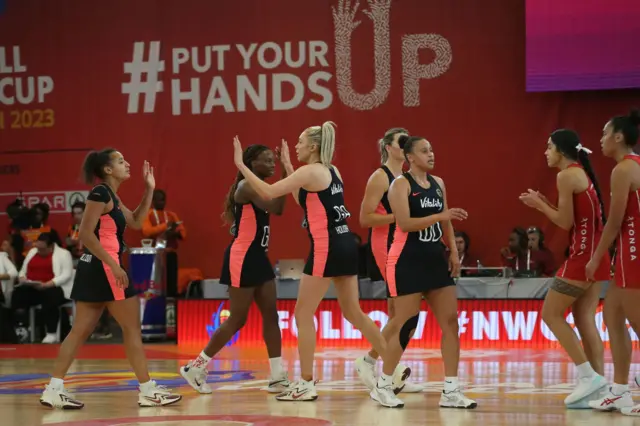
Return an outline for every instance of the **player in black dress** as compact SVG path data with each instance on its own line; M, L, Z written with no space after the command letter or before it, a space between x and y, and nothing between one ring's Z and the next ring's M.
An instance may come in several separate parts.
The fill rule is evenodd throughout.
M385 136L378 141L382 166L372 173L368 181L361 205L360 216L360 225L369 229L369 248L367 252L367 269L368 277L373 281L386 281L386 260L395 229L395 221L387 196L389 188L394 179L401 175L405 161L404 153L398 144L398 138L403 135L407 135L408 131L403 128L391 128L385 132ZM376 384L376 365L378 354L372 348L369 353L356 359L355 364L357 374L370 391ZM415 393L423 391L422 386L406 381L412 371L406 365L398 364L393 376L393 388L395 393L404 392ZM393 317L395 313L393 301L387 290L388 310L388 317ZM385 327L381 330L385 339L387 331Z
M392 376L400 358L409 341L411 333L417 327L422 297L426 299L442 331L442 356L445 368L445 383L440 402L440 407L474 408L477 404L463 395L459 386L457 376L459 353L457 302L456 288L453 278L459 275L460 266L451 220L464 220L468 216L464 210L457 208L448 209L443 179L430 175L434 165L434 156L431 144L422 137L402 135L399 139L399 145L403 150L410 167L408 172L394 180L389 190L388 199L396 221L396 227L392 244L387 259L386 278L390 294L394 299L396 314L387 324L388 334L388 355L383 364L383 371L370 396L382 405L390 407L401 407L405 404L391 393L381 391L392 387ZM444 243L452 250L447 263Z
M241 146L237 136L234 140L234 162L247 181L263 199L269 200L291 193L303 209L311 244L311 250L299 285L297 302L294 313L298 331L298 344L302 378L276 397L279 401L311 401L318 398L313 377L313 365L316 337L314 314L333 280L344 317L355 326L385 359L386 343L375 323L362 312L359 302L357 274L358 270L357 243L347 224L347 219L350 215L344 204L343 184L338 171L331 163L335 146L335 132L333 123L326 122L321 126L313 126L303 131L296 146L299 161L307 164L294 171L290 161L287 145L283 144L282 159L289 176L270 186L258 177L244 164Z
M76 305L76 314L71 332L62 343L50 383L46 387L40 399L41 404L52 408L79 409L85 405L74 398L64 389L63 380L80 347L92 333L105 307L118 322L122 329L127 356L140 384L138 404L147 407L173 404L182 399L180 395L170 393L167 389L150 379L141 336L140 311L139 301L125 271L122 267L122 254L125 248L123 237L126 225L139 230L150 208L155 181L152 167L145 160L143 170L143 176L146 186L143 198L139 206L133 212L127 209L116 194L120 185L130 178L129 165L124 159L121 153L113 149L106 149L99 152L93 151L86 157L83 167L86 182L91 185L97 179L101 182L92 189L88 197L78 236L85 249L78 263L71 296Z
M263 317L263 335L269 356L271 375L267 391L280 393L289 386L287 375L281 368L281 335L276 303L277 297L273 267L267 255L270 232L269 214L282 215L286 194L270 201L263 200L247 182L239 171L237 176L227 195L223 217L226 222L232 225L233 240L225 251L220 283L229 286L230 317L215 331L206 347L195 360L191 361L180 369L181 374L194 389L201 393L211 393L213 389L206 383L207 375L207 365L213 356L218 353L245 324L250 308L254 299ZM273 176L275 168L274 152L265 145L251 145L243 152L243 164L255 173L262 180ZM286 178L286 170L283 164L282 178Z

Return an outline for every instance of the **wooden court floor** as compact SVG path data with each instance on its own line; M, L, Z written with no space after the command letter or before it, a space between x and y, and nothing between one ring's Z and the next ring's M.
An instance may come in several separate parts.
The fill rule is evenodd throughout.
M264 349L227 348L209 366L213 395L199 395L186 384L177 371L181 363L199 352L200 348L186 348L169 345L146 345L153 379L183 394L184 399L174 407L139 409L137 403L136 380L130 371L121 345L85 345L66 380L66 387L87 405L80 411L51 410L40 405L38 400L57 351L57 345L0 346L0 426L61 425L92 425L268 426L365 425L398 426L410 425L485 426L515 425L618 426L640 425L640 419L622 416L618 413L600 413L589 410L565 410L562 401L573 386L574 369L562 351L512 350L466 350L461 354L460 377L465 383L465 393L478 401L478 409L467 411L438 408L438 401L443 379L439 350L409 349L403 361L412 368L412 380L425 386L424 392L417 394L399 394L406 404L404 409L385 409L372 401L355 375L353 360L361 354L361 350L319 349L316 359L319 399L315 402L279 402L261 388L266 385L268 366ZM295 349L286 349L283 356L290 375L299 371ZM606 377L612 378L613 369L608 353ZM639 364L633 364L631 375L640 373ZM640 403L640 392L634 387L634 397ZM634 362L640 361L637 353Z

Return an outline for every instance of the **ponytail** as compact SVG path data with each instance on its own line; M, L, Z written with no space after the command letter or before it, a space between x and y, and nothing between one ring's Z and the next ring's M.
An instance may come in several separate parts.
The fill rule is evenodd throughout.
M306 129L307 136L311 143L319 146L320 152L320 160L323 165L330 166L332 162L335 149L335 123L329 121L322 123L322 126L313 126Z
M378 141L381 159L381 164L384 164L383 165L387 162L389 157L389 153L387 152L386 147L388 145L384 138L383 138Z
M335 123L328 121L323 123L321 129L320 155L320 159L323 165L330 166L332 162L335 150Z
M234 196L239 184L245 177L239 172L238 172L235 180L229 189L224 201L223 208L223 212L221 216L225 224L232 224L235 218L234 211Z
M385 164L389 158L389 154L386 147L392 145L395 138L398 134L403 134L408 135L408 130L401 128L391 128L385 132L384 137L377 142L379 147L381 158L381 164Z
M96 179L100 179L104 180L106 176L104 169L107 166L111 164L111 154L117 151L112 148L107 148L100 151L92 151L86 156L82 166L82 176L85 183L92 185Z
M602 219L604 225L606 222L605 207L603 202L603 198L601 192L595 173L591 165L588 154L584 149L580 149L577 156L579 162L588 176L594 186L598 199L601 211Z

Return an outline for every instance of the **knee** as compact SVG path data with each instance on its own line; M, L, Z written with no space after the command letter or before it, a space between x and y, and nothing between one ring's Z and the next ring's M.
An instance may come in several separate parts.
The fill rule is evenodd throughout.
M83 340L87 340L94 330L94 326L89 323L79 321L75 321L70 332L71 335L75 335L78 339ZM123 328L123 333L125 331Z
M593 331L598 331L595 322L595 317L589 314L584 313L579 311L574 311L573 314L574 319L574 323L576 327L582 336L583 335L588 334Z
M247 318L247 313L245 313L237 314L232 312L231 314L225 322L225 324L227 324L235 330L240 330L246 324Z
M357 328L361 327L364 320L366 316L360 308L359 304L355 303L350 305L347 307L342 309L342 313L345 319L352 324Z
M564 312L551 308L545 303L543 306L542 313L541 313L543 321L550 326L559 322L565 322Z
M453 312L446 316L443 320L441 326L443 335L453 335L458 336L458 319L457 312Z
M273 325L274 324L279 324L279 316L277 310L273 309L270 309L262 313L263 325L264 327Z

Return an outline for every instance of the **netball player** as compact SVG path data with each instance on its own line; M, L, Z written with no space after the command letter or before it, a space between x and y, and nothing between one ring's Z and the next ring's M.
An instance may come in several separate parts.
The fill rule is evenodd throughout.
M360 308L357 275L358 271L357 244L347 224L347 219L350 215L344 204L343 184L338 170L331 164L335 146L334 123L326 122L321 126L313 126L303 131L296 146L298 160L307 164L294 171L290 161L286 166L289 176L272 185L265 182L257 176L243 163L242 150L238 137L234 139L234 161L246 180L263 199L269 200L291 193L303 209L311 244L311 250L299 285L298 296L294 314L298 330L298 345L302 378L276 397L279 401L310 401L318 398L313 377L313 365L316 337L314 315L332 280L336 289L340 306L345 319L355 326L384 358L386 344L377 326ZM285 143L282 152L283 161L288 161L288 149Z
M620 410L623 414L640 416L640 404L634 407L628 383L631 354L631 341L626 325L627 319L636 333L640 334L640 268L638 228L640 224L640 157L632 151L638 141L640 118L638 111L633 111L630 115L614 117L605 124L601 140L602 154L617 161L611 176L611 201L607 223L604 228L601 240L586 267L586 279L597 280L596 273L606 261L607 251L616 238L618 242L614 278L606 294L604 305L604 319L608 330L614 364L614 382L603 398L588 402L592 408L603 411Z
M444 388L440 401L440 407L475 408L477 404L463 395L458 380L459 342L456 287L453 278L459 275L460 265L451 220L463 220L467 218L467 212L458 208L448 208L443 180L430 174L434 166L434 154L431 144L422 137L401 135L398 141L410 166L408 172L394 180L389 189L388 199L395 217L396 227L387 260L386 275L390 295L394 300L395 315L387 324L385 329L389 327L388 354L384 360L382 373L370 395L372 399L387 407L401 407L405 404L389 391L392 385L392 375L403 352L407 347L412 332L418 323L421 300L424 295L442 331L442 354L445 370ZM447 263L444 242L448 244L451 252Z
M272 392L280 392L287 388L289 384L286 373L281 368L281 336L276 303L277 297L274 271L267 254L270 234L269 217L270 213L282 215L286 195L267 201L262 199L243 177L239 171L225 201L223 217L226 222L232 224L233 240L225 251L220 283L229 286L230 317L215 331L206 347L195 360L191 361L180 369L181 374L194 389L201 393L211 393L213 389L206 383L207 375L207 365L213 356L218 353L245 324L249 311L254 299L263 317L263 335L269 357L271 375L267 391ZM262 180L273 176L275 168L274 152L265 145L251 145L244 151L242 160L244 165L251 170ZM283 178L287 176L283 165Z
M83 167L86 183L93 184L96 179L101 182L92 189L88 196L79 231L79 237L84 247L84 252L78 263L71 296L77 307L72 329L61 346L50 383L45 388L40 400L44 406L67 409L80 409L85 405L71 396L63 387L63 380L80 347L92 333L105 307L121 326L127 357L139 382L138 405L145 407L170 405L179 401L182 396L170 392L150 379L141 336L140 311L139 301L125 271L122 267L122 254L125 248L123 237L126 225L139 230L150 208L155 182L153 170L145 160L143 170L145 190L141 204L132 212L123 204L117 194L120 185L130 177L129 166L120 152L113 149L106 149L99 152L93 151L86 157Z
M578 134L571 130L561 129L553 132L548 140L545 153L549 167L560 169L557 175L558 207L550 205L546 199L535 191L530 190L519 197L527 206L537 209L558 226L570 232L571 247L568 259L558 271L545 300L542 310L542 318L576 365L579 384L564 402L570 408L588 408L585 398L593 394L599 398L598 390L606 390L607 381L604 377L604 347L595 322L595 316L600 297L600 282L609 279L609 257L607 252L595 274L596 283L586 280L585 268L601 238L604 220L604 206L596 177L589 160L589 150L582 146ZM576 326L582 338L584 349L564 315L571 306Z
M387 254L392 241L395 227L395 221L387 197L389 187L395 178L402 174L402 168L405 161L404 153L398 144L398 138L402 135L408 135L408 130L401 128L393 128L388 130L379 142L379 147L382 166L371 175L367 184L360 212L360 226L369 228L369 243L370 247L367 260L369 275L372 281L385 280L385 274ZM356 370L363 383L371 390L375 386L376 380L375 366L379 354L372 348L367 355L355 359ZM423 391L422 387L406 381L412 370L400 363L393 374L393 388L395 393L402 391L410 393ZM390 296L387 288L388 306L388 317L393 317L394 313L393 300ZM382 328L382 334L386 338L386 328Z

